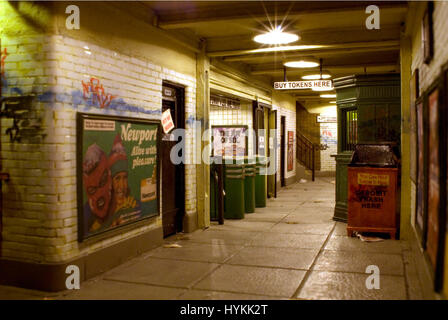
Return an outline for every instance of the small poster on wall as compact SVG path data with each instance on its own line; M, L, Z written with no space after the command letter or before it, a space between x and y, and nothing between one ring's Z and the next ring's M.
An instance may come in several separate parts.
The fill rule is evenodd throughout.
M425 187L425 163L424 159L425 147L424 122L423 101L419 101L416 105L417 139L417 194L416 217L416 224L421 232L423 232L425 227L424 223L425 207L425 202L424 204L425 197L424 193Z
M429 126L428 130L429 134L428 141L428 204L427 208L428 212L427 239L427 251L430 259L434 267L436 266L439 237L439 229L440 183L440 171L439 154L440 150L439 139L439 92L437 88L429 95L428 102L428 122Z
M235 157L239 157L246 156L248 151L247 148L247 134L248 126L212 126L212 131L213 147L212 156Z
M292 131L288 131L288 158L287 171L292 171L294 167L294 132Z
M149 121L108 116L90 115L78 113L77 124L78 133L77 150L78 217L79 223L78 232L80 241L159 214L158 203L158 176L157 172L158 152L158 133L160 121Z

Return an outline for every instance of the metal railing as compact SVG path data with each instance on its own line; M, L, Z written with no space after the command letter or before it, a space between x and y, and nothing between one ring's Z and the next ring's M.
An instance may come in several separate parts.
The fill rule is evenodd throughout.
M301 132L297 131L296 138L297 136L296 143L297 147L296 148L296 157L299 162L304 165L306 169L311 170L312 174L312 181L315 181L315 152L321 150L325 150L329 147L327 145L319 144L314 143L311 141L304 135Z

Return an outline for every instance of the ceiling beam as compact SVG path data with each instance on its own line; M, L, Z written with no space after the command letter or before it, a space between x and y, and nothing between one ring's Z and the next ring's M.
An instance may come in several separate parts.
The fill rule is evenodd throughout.
M357 48L351 48L329 49L325 48L313 50L309 50L303 53L288 53L282 54L282 59L287 59L305 57L311 55L320 55L320 57L324 56L346 54L373 52L395 51L399 51L400 46L398 44L393 46L385 46ZM256 63L270 62L277 57L274 52L269 54L262 54L245 55L225 57L224 56L223 60L229 62L249 62L256 60Z
M274 52L294 52L307 51L319 49L320 50L325 50L345 48L345 49L352 48L369 48L381 46L385 47L388 46L399 46L400 42L399 40L388 40L384 41L355 42L338 43L336 44L324 44L306 45L284 46L261 48L257 48L246 50L235 50L223 51L207 52L208 57L224 57L246 55L267 53Z
M348 69L372 69L379 68L387 70L394 70L398 67L397 63L384 62L382 63L357 64L349 65L326 65L325 69L332 73L335 71L344 71ZM274 75L276 76L281 75L285 72L283 68L272 68L268 69L264 69L252 70L251 73L253 75ZM314 70L318 70L315 68L287 68L287 75L294 74L300 74L305 71Z
M227 22L238 23L243 23L249 20L268 21L266 20L274 21L285 15L287 16L288 20L296 20L308 15L328 13L338 13L345 12L349 15L360 11L364 12L366 7L373 3L367 2L339 2L335 3L318 1L317 3L309 2L296 2L288 12L292 3L276 4L276 8L268 2L264 3L265 9L259 1L251 3L253 4L238 6L238 4L226 7L217 5L209 7L205 6L189 10L181 7L176 10L154 10L159 17L158 22L159 27L166 29L173 29L190 28L196 25L205 23L218 22L223 23ZM408 6L405 1L400 2L379 3L381 11L390 10L395 10L398 12L404 12Z

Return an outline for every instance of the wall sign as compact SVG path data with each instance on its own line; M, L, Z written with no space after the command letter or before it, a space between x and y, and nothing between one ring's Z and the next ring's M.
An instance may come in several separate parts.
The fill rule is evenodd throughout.
M173 128L174 130L174 124L171 115L170 109L166 109L162 114L161 120L164 133L169 133Z
M333 85L332 80L309 80L307 81L300 81L278 82L274 82L274 89L281 90L303 89L322 88L333 89Z
M337 123L337 116L323 116L319 115L318 117L317 115L317 123Z
M287 171L292 171L294 166L294 132L292 131L288 131L288 160Z
M159 215L158 196L158 173L157 175L159 121L149 121L108 116L90 115L78 113L77 122L77 166L78 210L78 232L80 241L134 222L154 216Z
M240 109L240 101L236 99L232 99L219 96L215 95L210 95L210 105L213 106L231 109Z
M247 134L248 126L212 126L212 136L213 146L212 155L217 156L238 157L247 155Z

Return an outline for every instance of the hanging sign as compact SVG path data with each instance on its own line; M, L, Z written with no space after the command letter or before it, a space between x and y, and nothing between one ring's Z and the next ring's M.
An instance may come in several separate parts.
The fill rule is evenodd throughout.
M210 98L210 105L213 106L231 109L240 109L240 101L236 99L231 99L215 95L211 95Z
M278 82L274 82L274 89L281 90L303 89L311 89L315 88L322 89L329 89L329 90L333 89L333 85L332 80L309 80L307 81L298 81Z
M77 141L77 153L78 217L79 221L78 232L80 241L136 222L159 214L157 185L158 185L157 163L158 151L157 146L159 122L154 121L94 115L78 114L77 123L78 132Z
M213 144L213 155L215 156L238 157L247 155L247 126L212 126Z
M170 109L166 109L162 114L162 116L161 120L164 133L169 133L173 128L174 130L174 123L173 123L170 111Z

